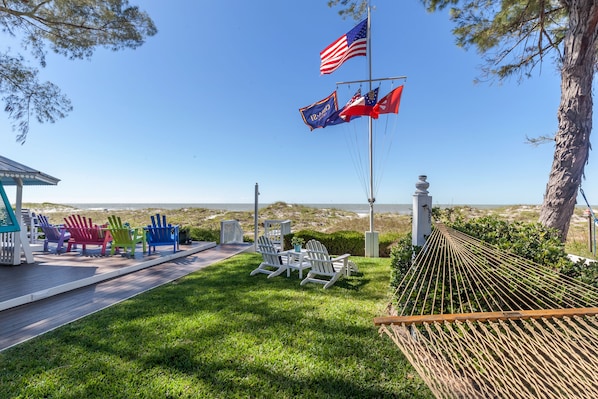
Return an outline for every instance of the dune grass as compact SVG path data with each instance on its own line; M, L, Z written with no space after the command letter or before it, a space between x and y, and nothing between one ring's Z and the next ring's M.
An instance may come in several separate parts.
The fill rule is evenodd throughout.
M90 217L97 223L106 223L109 215L116 215L133 226L143 226L148 223L150 214L161 213L167 215L170 222L196 228L219 231L221 220L238 220L249 239L253 239L254 219L253 211L229 211L198 208L117 210L97 210L79 209L64 205L48 203L24 203L24 207L48 216L51 223L62 223L64 217L77 213ZM369 218L360 216L353 212L336 209L319 209L297 204L289 204L282 202L276 202L260 210L261 220L274 219L291 220L294 233L305 229L328 233L339 231L352 231L363 232L369 230ZM453 216L467 219L493 215L509 221L517 221L525 223L535 223L539 220L540 206L532 205L513 205L487 208L479 208L467 206L457 206L448 208ZM572 217L565 249L570 253L587 258L596 258L589 248L588 235L588 218L584 213L587 208L578 206ZM382 234L389 233L406 233L411 231L411 214L377 213L375 217L376 230ZM261 226L259 234L264 231Z
M181 279L143 294L0 353L0 398L351 398L431 398L432 395L393 343L386 337L380 337L372 321L373 317L383 314L388 297L389 259L353 258L361 269L359 274L340 280L328 291L315 283L300 287L297 272L288 277L266 279L266 275L248 276L262 258L256 254L242 254Z

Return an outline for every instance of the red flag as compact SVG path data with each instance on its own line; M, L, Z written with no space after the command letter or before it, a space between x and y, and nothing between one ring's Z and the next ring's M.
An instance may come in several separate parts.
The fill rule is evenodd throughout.
M371 116L373 119L377 118L379 114L393 113L397 114L399 109L400 101L404 85L401 85L393 90L380 100L373 108Z
M356 56L367 56L367 18L355 27L324 49L320 54L321 60L321 64L320 68L321 74L329 74L333 72L343 64L347 60Z

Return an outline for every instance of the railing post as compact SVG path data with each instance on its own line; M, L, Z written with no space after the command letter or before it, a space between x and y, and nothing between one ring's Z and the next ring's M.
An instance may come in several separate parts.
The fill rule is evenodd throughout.
M426 239L431 233L432 197L428 195L429 182L426 181L427 177L426 175L420 175L416 184L416 190L413 196L413 210L412 233L412 245L419 246L424 246Z

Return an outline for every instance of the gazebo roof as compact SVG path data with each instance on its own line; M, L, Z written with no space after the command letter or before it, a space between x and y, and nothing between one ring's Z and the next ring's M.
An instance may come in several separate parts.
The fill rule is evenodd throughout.
M2 156L0 156L0 181L4 186L17 185L15 178L20 178L24 185L57 185L60 180L44 173L19 163Z

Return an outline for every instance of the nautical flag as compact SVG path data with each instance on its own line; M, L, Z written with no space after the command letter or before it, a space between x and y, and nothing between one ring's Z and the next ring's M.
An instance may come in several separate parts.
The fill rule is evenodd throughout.
M344 119L349 122L353 116L371 116L372 112L377 100L378 92L378 88L376 88L367 93L365 96L362 96L349 105L340 113L340 117Z
M321 74L330 74L343 64L346 60L356 56L367 56L367 17L350 31L339 38L320 53L321 60L321 64L320 68Z
M313 129L326 127L325 122L332 114L338 110L337 95L336 91L324 99L305 107L299 109L303 119L304 123L308 125L311 131Z
M397 114L399 109L401 97L403 89L403 84L393 90L380 100L374 107L372 111L372 118L377 118L379 114L393 113Z
M340 109L333 113L325 122L324 126L335 125L342 123L348 122L348 121L340 117L340 113L347 107L356 100L361 97L361 89L359 88L352 98Z

